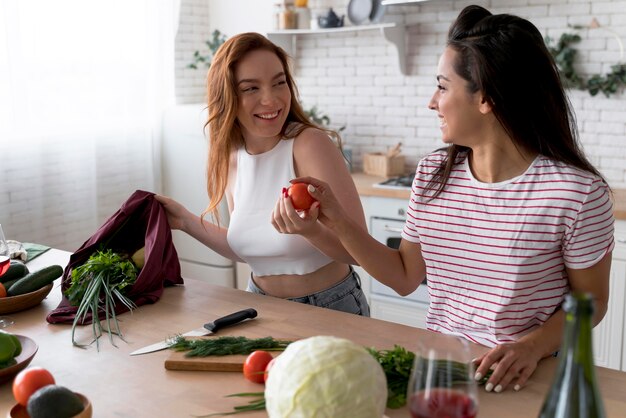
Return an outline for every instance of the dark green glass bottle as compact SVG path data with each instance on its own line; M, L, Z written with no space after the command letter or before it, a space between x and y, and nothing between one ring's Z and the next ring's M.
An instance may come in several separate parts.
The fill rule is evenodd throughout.
M593 360L592 343L592 328L593 300L590 294L573 293L566 296L562 307L566 315L564 337L559 355L560 359L554 380L542 407L539 418L605 418L603 403L598 388Z

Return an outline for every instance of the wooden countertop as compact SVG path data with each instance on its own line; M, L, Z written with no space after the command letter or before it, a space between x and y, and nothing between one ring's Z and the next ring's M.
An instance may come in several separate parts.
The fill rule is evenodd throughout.
M362 173L353 173L352 176L358 191L361 196L373 196L395 198L406 199L410 199L410 190L406 189L400 189L382 188L374 187L373 185L386 179L385 178ZM626 220L626 189L613 189L614 196L614 215L617 220Z
M230 410L233 406L243 403L241 399L224 398L229 394L240 392L260 392L264 387L245 380L241 374L228 372L172 371L164 369L164 362L170 354L169 350L133 357L128 354L139 347L194 328L219 316L249 307L257 309L259 315L256 319L223 331L220 335L270 336L295 339L318 335L332 335L348 338L357 343L382 349L399 344L412 351L420 340L437 345L442 340L438 334L415 328L329 310L213 285L197 280L186 280L186 285L167 289L157 304L141 306L133 312L119 315L120 326L127 342L116 340L118 347L113 347L106 337L101 338L99 353L94 345L85 350L71 345L71 325L51 325L45 322L45 316L60 301L60 290L57 285L42 304L23 312L11 314L16 323L8 331L30 337L38 343L39 350L30 365L47 368L55 377L57 383L84 394L92 401L95 417L186 417ZM517 393L509 390L499 394L479 390L479 417L524 418L537 416L553 377L556 359L551 358L542 361L527 387ZM599 383L609 418L625 417L626 399L623 394L626 383L626 373L597 367ZM51 250L30 263L31 270L52 264L66 264L70 253ZM0 385L0 409L7 412L14 403L10 382ZM84 326L76 333L80 341L89 342L91 326ZM390 418L407 417L409 412L405 409L385 411ZM473 356L485 351L484 347L472 345ZM251 418L267 416L263 411L244 415Z

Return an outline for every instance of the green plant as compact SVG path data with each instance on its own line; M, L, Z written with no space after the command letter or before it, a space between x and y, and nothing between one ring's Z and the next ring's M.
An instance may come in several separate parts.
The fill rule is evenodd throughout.
M599 74L595 74L586 79L578 73L574 66L578 50L571 45L581 41L580 35L573 33L563 33L556 44L550 37L546 37L546 44L550 52L554 58L561 74L565 87L588 91L593 97L600 91L607 97L618 92L622 88L626 85L626 63L621 63L611 66L611 72L604 75ZM572 26L573 29L583 29L583 26Z
M326 127L330 126L330 117L325 114L319 112L318 108L314 105L309 109L304 109L305 114L309 117L309 119L319 126ZM336 132L342 132L347 126L343 125Z
M199 64L203 64L207 69L210 67L212 59L215 53L222 44L227 40L227 36L223 34L218 30L213 31L211 39L204 41L210 51L207 55L203 55L197 50L195 51L193 56L195 60L186 67L193 69L197 69Z

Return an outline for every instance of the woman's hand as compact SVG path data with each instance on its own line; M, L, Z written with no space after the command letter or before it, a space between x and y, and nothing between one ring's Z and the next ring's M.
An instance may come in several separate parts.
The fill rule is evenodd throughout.
M313 232L317 226L317 222L319 203L315 201L309 210L297 211L293 206L291 199L287 194L287 189L283 188L281 195L277 201L274 209L272 213L271 223L279 233L298 234L304 236Z
M345 221L348 217L343 208L335 196L327 183L312 177L301 177L290 181L293 183L301 182L309 184L307 190L317 201L309 211L309 216L314 219L318 220L332 230L338 225Z
M493 372L485 386L485 390L489 392L493 390L498 393L504 391L510 384L514 384L513 388L517 391L522 388L535 370L542 356L531 341L520 341L510 343L505 343L497 346L473 361L477 366L475 379L479 380L486 375L487 371L492 368Z
M156 200L161 203L165 210L168 218L168 222L171 229L184 230L185 221L188 217L193 216L185 207L176 201L168 197L156 194L155 197Z

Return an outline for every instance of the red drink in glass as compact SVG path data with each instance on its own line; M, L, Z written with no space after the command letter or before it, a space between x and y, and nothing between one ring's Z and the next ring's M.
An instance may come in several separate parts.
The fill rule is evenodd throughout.
M8 269L10 265L10 259L8 256L4 256L0 255L0 276L2 276Z
M413 394L409 400L409 408L412 418L475 418L477 413L477 405L475 401L465 393L457 390L441 388L437 388L429 391L421 391Z

